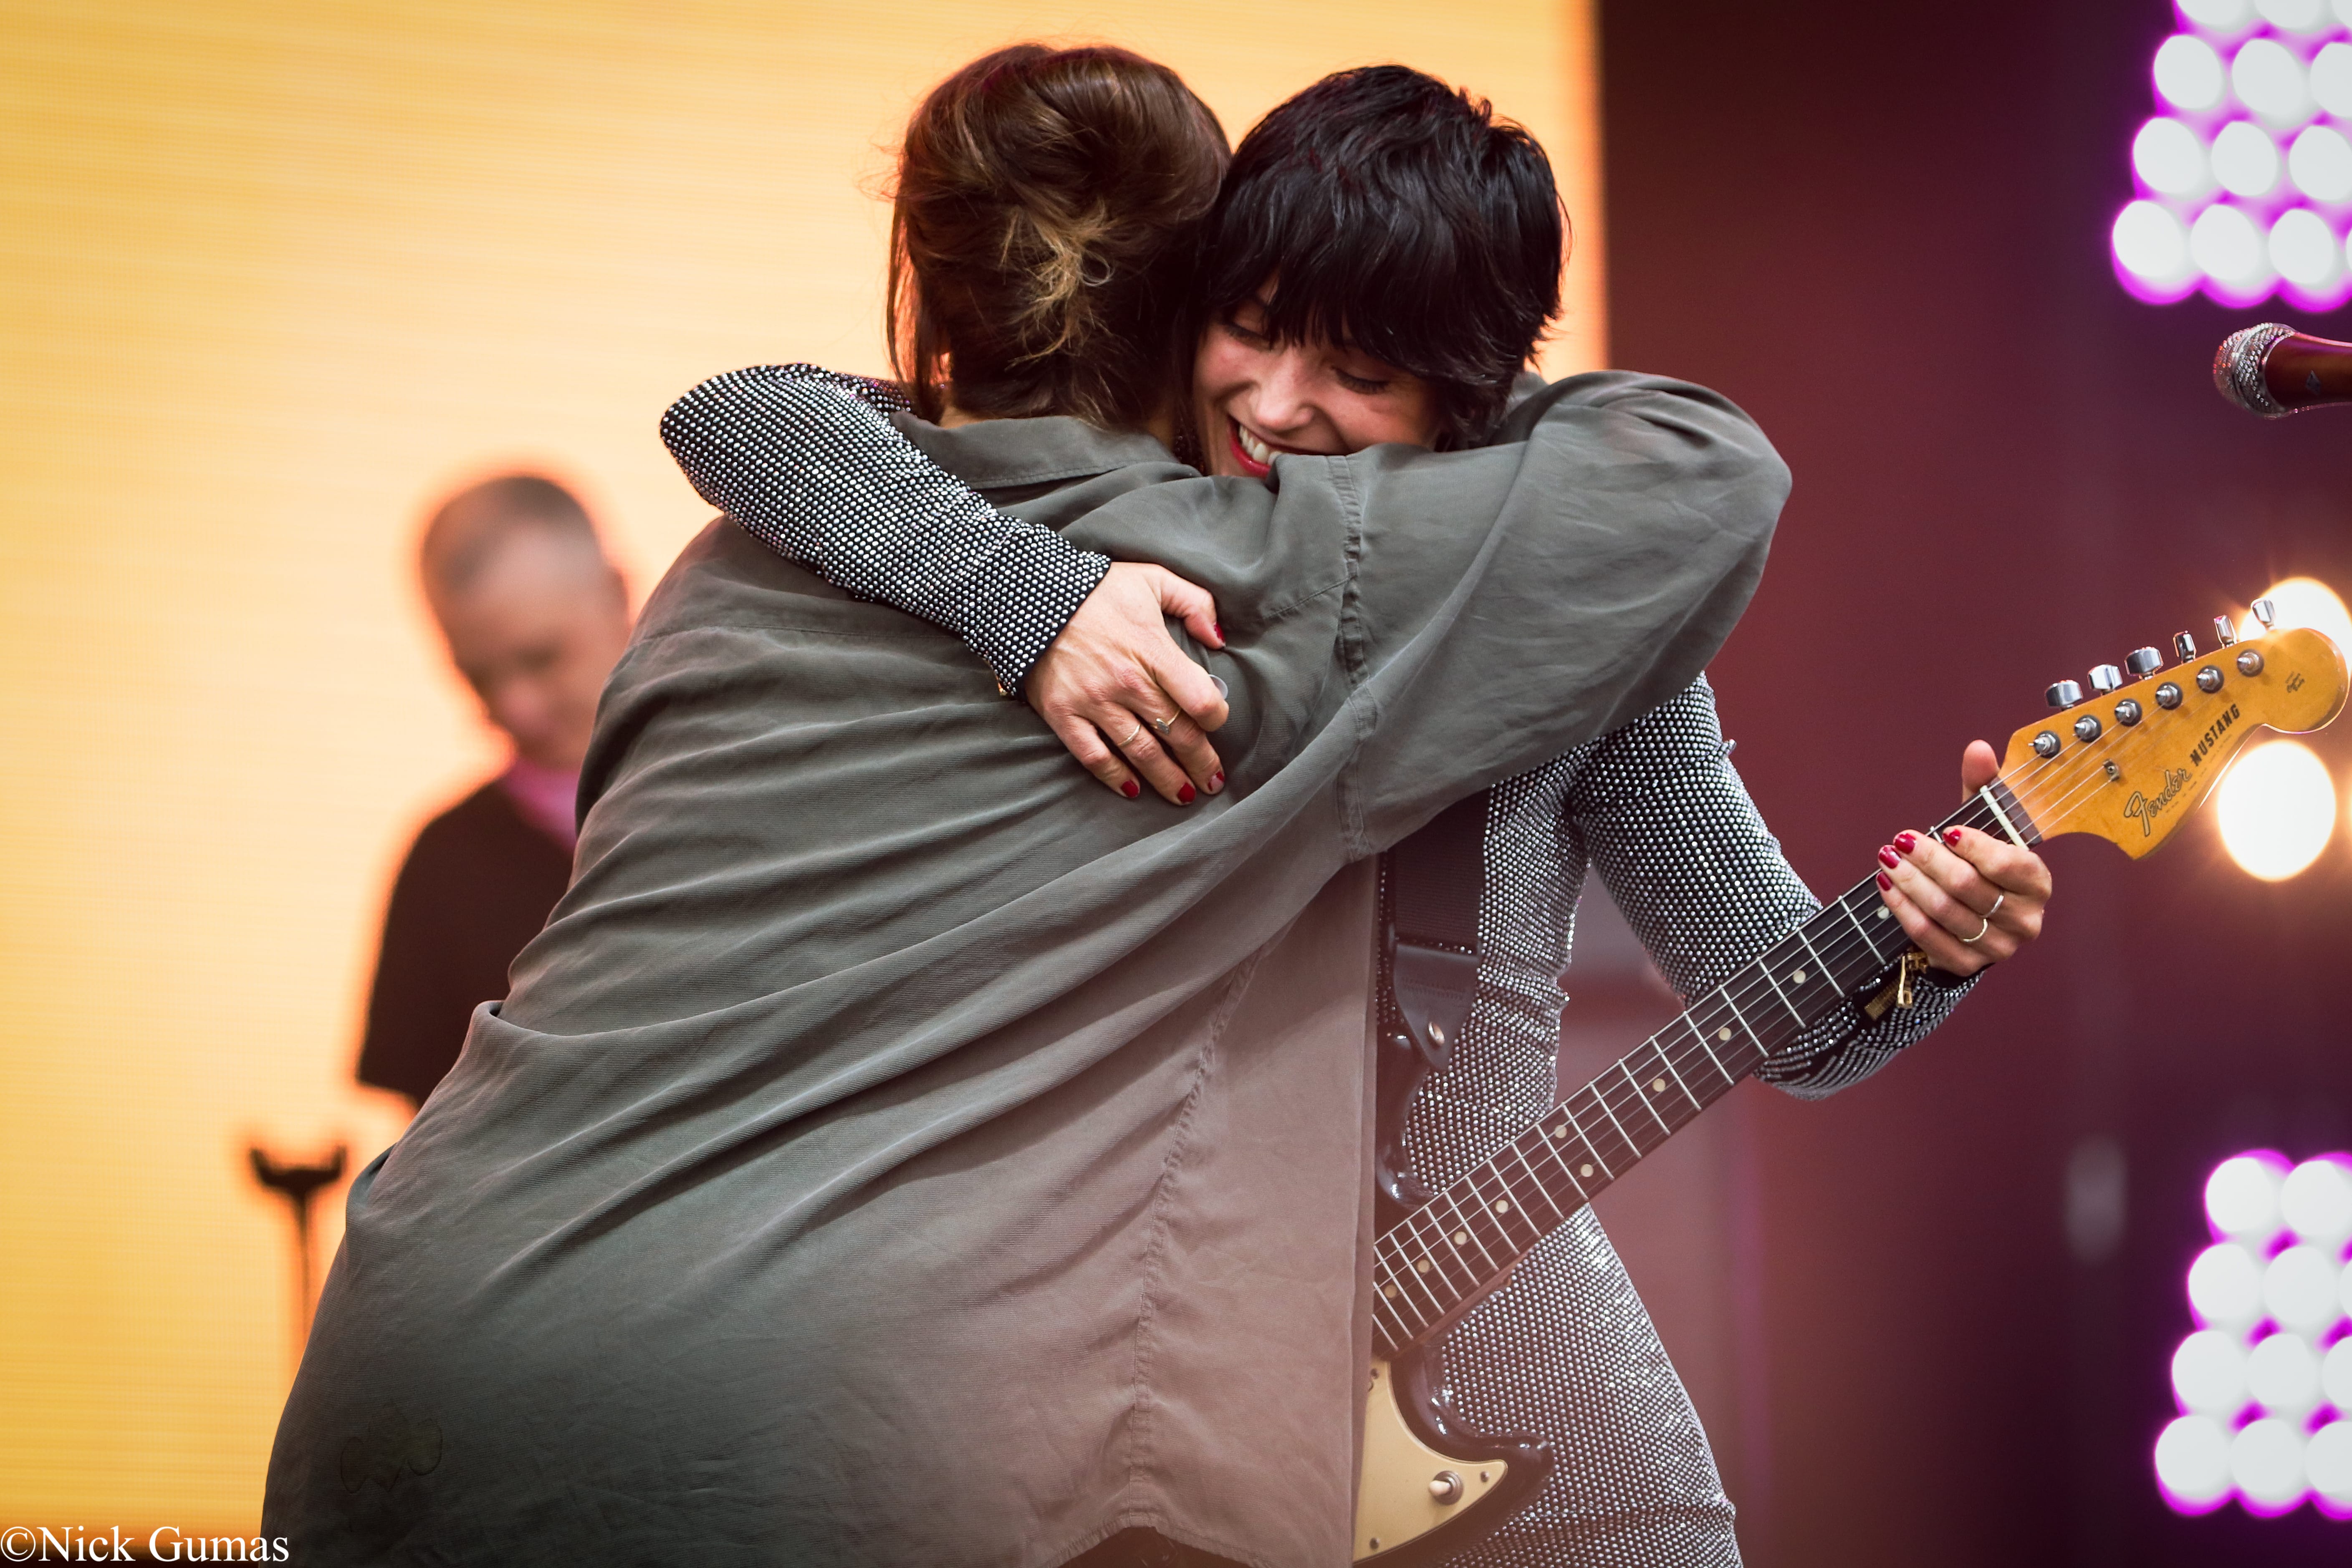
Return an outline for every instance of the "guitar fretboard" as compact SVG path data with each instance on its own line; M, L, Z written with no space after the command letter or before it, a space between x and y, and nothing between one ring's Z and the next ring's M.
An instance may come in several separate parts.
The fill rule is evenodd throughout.
M1381 1235L1374 1247L1375 1329L1385 1353L1392 1353L1427 1336L1549 1233L1773 1056L1788 1048L1900 959L1912 944L1880 897L1874 879L1865 879L1692 1003L1682 1015L1475 1167ZM1997 781L1935 829L1961 826L2032 845L2040 835L2003 783Z

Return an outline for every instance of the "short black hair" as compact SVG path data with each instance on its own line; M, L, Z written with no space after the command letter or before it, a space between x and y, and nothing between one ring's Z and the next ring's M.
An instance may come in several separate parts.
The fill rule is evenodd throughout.
M1266 313L1266 331L1277 342L1318 340L1349 343L1434 385L1442 424L1439 445L1455 447L1480 440L1501 416L1512 385L1559 306L1568 226L1549 160L1525 129L1494 116L1491 104L1403 66L1351 68L1325 78L1278 106L1243 139L1203 231L1196 306L1202 328L1247 301L1270 277L1280 275Z

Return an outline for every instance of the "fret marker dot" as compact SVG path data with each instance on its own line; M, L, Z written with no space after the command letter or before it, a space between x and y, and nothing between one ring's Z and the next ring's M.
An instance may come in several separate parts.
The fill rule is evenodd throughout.
M1730 1027L1725 1026L1718 1030L1718 1041L1728 1042L1732 1037L1732 1031Z
M1509 1202L1497 1200L1493 1206L1495 1211L1498 1214L1507 1213L1510 1207Z
M1393 1285L1389 1285L1382 1288L1384 1298L1392 1300L1398 1297L1398 1289Z
M1662 1078L1654 1079L1651 1086L1654 1093L1663 1093L1665 1088L1665 1080Z
M1588 1163L1580 1167L1580 1175L1586 1178L1591 1177L1593 1173L1593 1166Z
M1791 973L1791 983L1801 984L1806 981L1807 976L1805 970L1798 969Z
M1457 1246L1466 1243L1468 1239L1466 1229L1455 1232L1452 1239Z
M1431 1260L1425 1257L1417 1260L1414 1266L1417 1271L1425 1274L1429 1273L1432 1268Z
M1551 1135L1555 1140L1563 1139L1567 1136L1568 1130L1564 1125L1552 1129Z
M1877 912L1877 919L1885 921L1890 918L1890 910L1883 905Z

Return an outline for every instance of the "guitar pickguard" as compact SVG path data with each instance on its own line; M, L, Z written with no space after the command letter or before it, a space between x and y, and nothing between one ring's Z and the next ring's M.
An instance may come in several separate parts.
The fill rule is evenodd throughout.
M1374 1359L1365 1398L1362 1456L1360 1469L1353 1561L1396 1568L1424 1568L1484 1536L1524 1507L1549 1475L1554 1459L1549 1446L1525 1436L1491 1437L1469 1428L1455 1410L1439 1375L1434 1346L1419 1348L1391 1361Z

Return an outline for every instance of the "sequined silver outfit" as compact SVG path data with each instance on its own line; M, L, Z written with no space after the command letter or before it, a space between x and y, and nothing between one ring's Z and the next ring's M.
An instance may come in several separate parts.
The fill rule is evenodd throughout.
M1408 1145L1419 1173L1436 1186L1450 1183L1550 1108L1574 910L1589 867L1595 868L1662 973L1685 997L1706 990L1819 908L1765 827L1730 763L1704 678L1646 716L1491 791L1476 1002L1449 1066L1426 1084L1408 1121ZM890 388L802 365L737 371L696 389L664 418L663 436L696 488L762 542L853 592L900 606L962 636L1013 690L1100 577L1107 563L996 510L926 459L886 418L905 407ZM1446 1370L1463 1413L1483 1429L1544 1436L1559 1457L1552 1479L1522 1515L1454 1561L1466 1564L1572 1564L1603 1568L1737 1563L1732 1511L1696 1414L1627 1273L1589 1208L1538 1245L1507 1285L1464 1319L1445 1345ZM1861 1079L1939 1024L1968 986L1927 984L1914 1008L1869 1026L1853 1003L1765 1068L1766 1079L1799 1097L1821 1097ZM825 474L847 467L885 472L908 493L900 516L858 519L824 504ZM846 437L834 398L862 399L869 416ZM775 466L756 483L730 454L751 447ZM806 417L811 396L828 400L825 419Z

